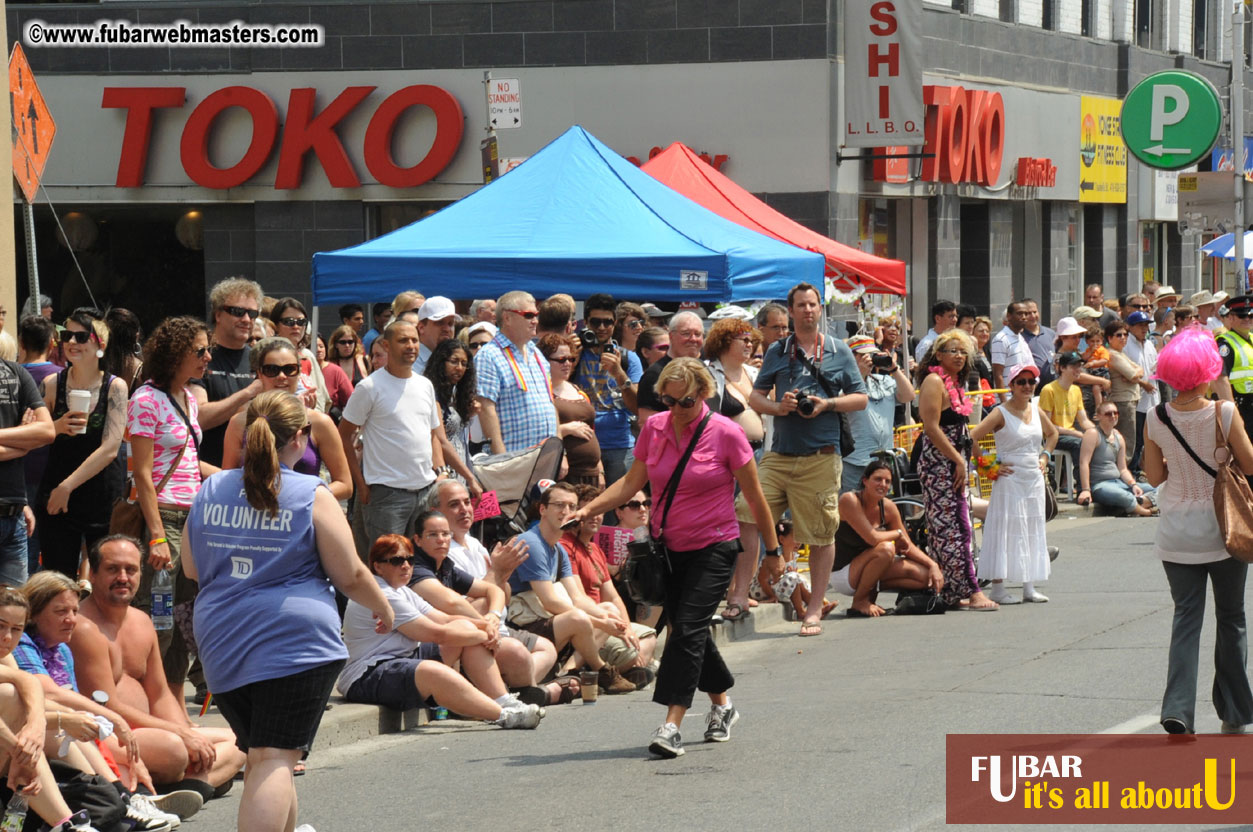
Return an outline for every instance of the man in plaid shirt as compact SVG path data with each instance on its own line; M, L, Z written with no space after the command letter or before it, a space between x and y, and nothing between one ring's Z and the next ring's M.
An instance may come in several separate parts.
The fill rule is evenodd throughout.
M551 388L548 361L531 341L536 332L538 313L536 302L532 295L521 290L504 294L497 302L497 316L499 331L492 341L483 345L474 358L477 377L477 396L481 407L480 425L494 455L528 448L557 434L558 423Z

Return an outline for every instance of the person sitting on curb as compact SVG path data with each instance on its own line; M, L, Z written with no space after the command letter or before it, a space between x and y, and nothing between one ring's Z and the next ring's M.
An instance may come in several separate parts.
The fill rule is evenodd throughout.
M407 537L391 534L381 536L370 548L369 562L378 584L396 614L392 630L379 634L376 619L368 608L350 600L344 616L344 639L350 655L336 685L348 701L387 706L404 712L431 701L458 714L494 723L504 728L536 728L545 713L541 707L522 703L506 690L488 647L497 639L493 627L486 620L447 615L432 607L407 585L413 574L414 550ZM453 668L459 661L465 676ZM439 515L428 512L428 520Z
M602 521L602 515L590 515L573 529L566 531L560 543L567 554L572 567L589 599L607 611L630 623L628 631L621 636L610 635L600 650L600 656L640 689L650 684L655 676L654 656L657 643L657 633L654 628L633 622L612 580L607 559L596 540ZM576 485L580 508L601 494L601 489L588 485Z
M1139 516L1151 516L1154 512L1149 496L1156 490L1147 484L1139 484L1128 469L1126 457L1126 445L1120 432L1116 429L1120 413L1115 402L1103 402L1097 409L1098 423L1085 432L1080 452L1079 480L1081 487L1077 502L1082 507L1093 502Z
M529 556L514 572L510 579L512 597L509 606L510 623L519 628L538 633L554 642L559 652L559 664L567 657L566 648L572 647L591 670L599 671L599 688L609 694L628 693L637 688L600 657L600 649L610 635L622 637L629 631L627 620L604 610L588 598L579 579L575 575L565 552L558 544L563 534L561 527L578 506L578 498L571 485L558 482L547 489L539 499L539 523L518 539L527 545Z
M904 527L900 511L889 497L893 478L891 468L882 460L873 460L863 471L860 490L846 493L839 500L840 521L835 540L836 553L831 585L835 590L854 599L846 615L850 618L869 618L884 615L886 611L874 602L879 589L938 592L943 588L944 578L939 566L913 543Z
M428 507L442 513L448 521L452 536L446 559L440 562L434 572L448 590L455 594L465 585L464 579L454 580L457 573L443 564L448 563L474 580L492 584L499 588L506 600L498 609L504 609L510 594L508 579L514 570L527 556L525 548L514 540L496 545L491 553L468 532L473 523L474 508L466 487L455 480L439 480L428 495ZM508 625L501 620L499 631L501 640L495 654L503 678L511 688L521 692L524 702L534 695L533 688L550 675L556 663L557 649L549 639ZM563 677L544 686L545 694L537 700L537 704L562 704L570 702L578 694L577 677ZM490 609L490 599L485 591L476 595L471 583L469 603L479 615L486 615ZM449 602L448 607L436 606L446 612L461 608L452 605L455 599L444 599ZM427 555L425 545L419 554Z

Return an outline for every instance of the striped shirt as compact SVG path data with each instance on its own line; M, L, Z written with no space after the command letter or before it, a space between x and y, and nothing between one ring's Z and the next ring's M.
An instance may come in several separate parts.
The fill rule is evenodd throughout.
M477 395L495 403L503 442L508 452L525 449L557 434L556 412L552 398L549 363L534 344L528 342L520 352L502 333L498 334L480 349L474 358L477 377Z

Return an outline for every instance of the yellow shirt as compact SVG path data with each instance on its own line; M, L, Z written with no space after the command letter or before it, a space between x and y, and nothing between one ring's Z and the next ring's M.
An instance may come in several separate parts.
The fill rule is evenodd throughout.
M1078 412L1083 408L1082 394L1078 384L1072 384L1068 390L1064 391L1059 382L1055 380L1045 385L1040 394L1038 407L1047 414L1057 428L1073 429Z

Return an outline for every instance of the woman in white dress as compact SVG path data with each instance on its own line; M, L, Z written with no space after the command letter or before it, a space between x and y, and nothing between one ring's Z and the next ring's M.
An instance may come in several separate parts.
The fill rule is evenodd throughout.
M1049 600L1033 586L1049 577L1050 567L1045 531L1045 476L1049 454L1057 442L1058 430L1032 401L1040 370L1032 362L1015 366L1007 376L1011 392L1006 402L992 410L970 433L975 442L994 431L1000 471L994 483L985 523L977 577L993 581L987 596L999 604L1016 604L1022 601L1042 603ZM1023 598L1011 595L1005 587L1005 581L1023 582Z

